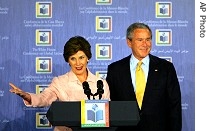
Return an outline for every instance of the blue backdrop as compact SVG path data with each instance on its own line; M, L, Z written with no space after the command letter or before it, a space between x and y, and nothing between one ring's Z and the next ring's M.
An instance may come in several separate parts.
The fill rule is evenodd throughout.
M33 0L1 0L0 3L0 81L0 130L6 130L10 131L21 130L52 130L53 128L46 119L45 114L48 108L31 108L25 107L21 98L9 92L10 87L8 83L11 82L18 86L22 89L29 92L40 93L51 81L54 76L61 75L69 71L69 67L62 57L64 43L71 37L75 35L80 35L85 37L91 43L93 56L88 65L90 71L103 78L106 78L107 65L130 54L131 52L126 43L125 36L126 30L129 25L134 22L145 22L150 26L153 32L153 47L151 53L155 55L171 61L175 66L181 87L182 97L183 123L183 131L195 131L195 125L195 41L195 29L194 24L195 0L174 0L164 1L160 0L157 2L154 0L147 1L139 0L62 0L58 1L54 0L43 0L39 1Z

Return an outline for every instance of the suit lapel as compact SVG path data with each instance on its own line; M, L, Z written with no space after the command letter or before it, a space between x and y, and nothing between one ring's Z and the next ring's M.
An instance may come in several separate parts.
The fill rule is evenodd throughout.
M124 60L124 64L122 66L123 72L125 73L121 74L118 75L122 75L123 75L123 80L121 81L123 81L122 85L124 88L123 90L125 95L131 100L136 100L136 98L133 85L132 82L130 70L130 61L131 55L130 55ZM125 75L122 74L126 74L128 75Z
M156 87L157 79L159 71L159 65L158 67L159 63L158 65L159 62L157 58L152 55L149 55L150 59L149 68L148 76L145 90L144 95L142 106L142 110L144 107L144 103L149 100L150 100L152 96L151 97L150 92L149 90L154 87Z
M158 79L156 79L159 72L159 63L158 65L159 62L157 58L151 55L149 55L150 59L149 69L147 81L147 85L145 86L149 87L154 86L153 84L157 82L154 82Z

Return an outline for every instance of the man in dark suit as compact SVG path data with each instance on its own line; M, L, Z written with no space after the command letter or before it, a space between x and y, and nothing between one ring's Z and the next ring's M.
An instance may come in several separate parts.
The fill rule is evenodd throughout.
M127 45L132 49L132 54L118 61L114 62L108 66L108 70L106 79L108 83L110 90L110 97L112 101L137 101L136 94L136 79L135 72L138 61L143 61L142 67L146 81L145 92L144 90L142 104L139 108L140 120L137 126L124 127L120 127L116 130L147 131L181 131L182 127L182 122L181 99L181 94L180 87L177 76L176 71L172 63L164 59L162 59L150 54L152 46L152 32L148 25L141 23L134 23L129 26L127 30L126 37Z

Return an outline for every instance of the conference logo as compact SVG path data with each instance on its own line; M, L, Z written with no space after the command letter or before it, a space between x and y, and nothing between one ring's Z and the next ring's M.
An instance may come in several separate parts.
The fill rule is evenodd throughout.
M52 127L52 126L48 120L46 116L46 112L36 112L36 128L39 129L51 129Z
M36 94L40 94L43 90L44 92L44 89L48 87L48 85L36 85Z
M112 4L112 0L96 0L96 5L111 5Z
M99 104L93 104L91 109L87 110L87 120L90 120L96 123L96 122L100 120L104 120L104 115L102 114L104 114L103 110L99 108Z
M96 71L96 76L104 80L106 79L107 75L107 71Z
M96 32L112 32L112 16L96 16Z
M172 57L167 57L163 56L165 57L158 57L164 59L172 63Z
M0 97L3 97L4 95L4 91L2 90L0 90Z
M170 29L157 29L156 32L156 45L159 46L171 46L172 44L172 30Z
M156 2L156 18L171 18L172 16L172 3L170 2Z
M36 32L36 46L52 46L52 30L50 29L37 29Z
M36 18L52 18L52 2L36 2Z
M109 127L109 100L82 100L81 103L81 127Z
M94 45L96 46L96 60L111 60L112 58L112 44L106 43L102 43Z
M43 74L48 73L52 73L52 57L36 57L36 73L45 73Z

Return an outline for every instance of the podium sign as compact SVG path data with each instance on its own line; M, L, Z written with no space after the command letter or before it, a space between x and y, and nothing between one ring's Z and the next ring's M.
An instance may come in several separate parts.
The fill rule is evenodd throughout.
M109 101L107 100L82 100L81 103L81 126L82 128L97 127L109 127Z
M46 115L50 123L54 126L62 126L77 127L81 127L81 117L81 102L74 102L58 101L54 101L47 112L47 115ZM140 120L139 111L138 105L136 101L109 101L109 121L110 127L129 126L136 126Z

